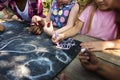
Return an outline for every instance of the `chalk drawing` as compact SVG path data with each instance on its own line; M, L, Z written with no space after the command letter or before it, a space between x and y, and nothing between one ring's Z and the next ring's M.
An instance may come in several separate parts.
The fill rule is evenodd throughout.
M67 38L69 39L63 40L60 44L59 42L59 46L56 46L56 48L61 48L59 49L67 50L71 48L73 46L75 46L75 43L73 39L71 38Z
M56 51L56 56L55 57L60 61L63 63L67 64L71 59L70 60L70 56L69 58L68 56L65 52L61 51Z
M22 65L18 66L13 70L8 71L7 76L11 76L14 77L14 80L18 80L22 78L23 77L25 77L31 80L36 80L36 79L41 77L44 76L48 75L53 71L54 71L52 66L53 66L51 61L47 58L43 57L36 59L32 59L26 62ZM31 63L37 64L37 68L35 65L31 65ZM28 67L32 66L32 68L31 69ZM40 71L38 72L36 74L36 71Z
M0 35L0 58L1 62L0 63L3 63L4 66L0 74L4 75L8 80L51 80L67 65L77 54L77 52L75 52L80 50L73 50L72 48L72 52L68 49L70 49L73 47L76 49L76 45L75 41L71 38L69 38L61 42L60 45L63 48L61 49L56 49L52 43L51 38L49 37L44 33L38 36L34 35L31 35L28 31L28 27L22 27L25 25L20 25L20 23L14 23L14 25L11 21L10 23L4 23L5 26L7 26L5 33L1 34ZM1 64L0 64L1 67L3 65Z
M16 41L16 40L21 41L22 39L14 39L10 41L7 43L4 46L0 48L0 52L16 52L16 53L30 53L30 52L34 52L37 48L35 45L32 45L32 44L19 44L16 46L16 49L18 49L18 50L3 50L4 48L7 47L10 43L12 43L12 42ZM33 48L33 50L31 50L29 49L31 47ZM25 46L25 47L24 47ZM28 49L27 49L28 48Z

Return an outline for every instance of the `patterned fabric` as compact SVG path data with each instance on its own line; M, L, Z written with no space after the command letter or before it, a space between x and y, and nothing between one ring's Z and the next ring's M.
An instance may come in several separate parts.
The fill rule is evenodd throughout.
M0 0L0 11L2 11L5 7L6 9L6 5L2 4L7 1L9 0Z
M69 15L70 12L72 8L75 4L75 1L72 1L70 4L64 5L63 6L61 9L59 7L58 9L57 2L58 1L54 0L52 4L51 9L52 14L51 15L51 19L53 23L53 25L58 27L59 28L60 28L66 25Z
M28 0L28 13L30 18L31 18L35 15L37 15L41 17L45 17L43 14L43 5L42 0ZM18 14L15 1L10 0L12 1L9 2L9 6L14 13L20 18L22 19L22 17Z
M0 0L0 4L1 4L7 1L8 0Z

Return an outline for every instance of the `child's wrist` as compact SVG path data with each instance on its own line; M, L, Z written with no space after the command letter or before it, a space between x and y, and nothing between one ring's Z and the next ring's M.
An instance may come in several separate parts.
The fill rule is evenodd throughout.
M62 39L65 39L66 38L64 33L60 34L62 35Z
M98 68L94 71L97 73L101 73L101 71L103 71L104 64L100 62L98 64Z
M114 42L110 41L107 41L103 42L104 47L103 45L104 49L110 48L114 48L115 46Z

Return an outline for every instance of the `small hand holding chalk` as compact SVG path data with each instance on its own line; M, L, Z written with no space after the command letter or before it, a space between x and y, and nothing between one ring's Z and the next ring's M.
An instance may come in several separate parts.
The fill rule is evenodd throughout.
M81 54L89 56L91 55L91 53L88 49L84 48L82 48L80 52ZM87 60L90 61L90 59Z
M44 32L51 36L55 33L54 32L52 21L50 22L45 22L45 25L43 29L44 29Z
M86 50L86 48L82 48L80 52L84 54Z
M57 32L54 32L55 36L56 39L58 36L59 36ZM55 43L58 45L55 47L60 48L60 46L59 42Z

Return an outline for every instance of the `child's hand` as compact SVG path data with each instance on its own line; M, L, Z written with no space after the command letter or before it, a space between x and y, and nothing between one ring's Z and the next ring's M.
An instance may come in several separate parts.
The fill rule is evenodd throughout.
M64 35L62 34L58 34L57 39L54 33L53 35L52 38L53 43L61 42L64 38Z
M40 26L40 27L45 25L44 19L39 16L36 15L32 17L31 22L32 23L36 24L34 25Z
M13 15L12 18L12 19L17 20L19 19L17 15Z
M93 53L88 53L90 54L86 53L82 54L83 53L79 53L79 59L81 63L83 66L84 67L89 70L92 71L97 71L101 65L100 64L100 63L97 58Z
M29 31L29 32L33 34L40 35L42 31L41 32L41 28L35 25L34 26L30 26Z
M54 30L53 25L51 20L50 24L49 22L45 22L44 31L46 33L51 36L54 34Z
M95 42L85 42L80 44L80 46L83 46L81 47L86 48L90 50L91 51L102 51L106 49L106 48L110 48L110 42L108 46L108 42L102 41L97 41ZM111 46L112 48L112 43Z
M33 16L31 20L32 22L37 24L37 22L42 20L43 19L39 16L35 15L36 16Z
M9 19L10 16L7 14L5 16L4 14L4 19Z
M29 30L32 34L36 34L37 35L41 34L42 30L42 28L44 25L44 20L40 17L36 15L32 17L31 22L31 26Z

